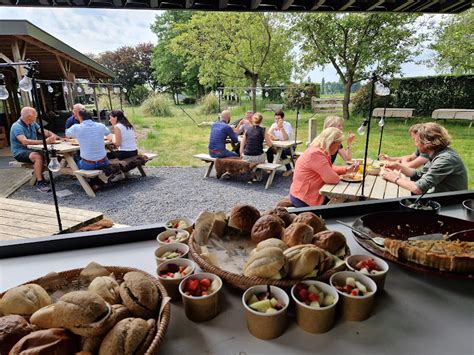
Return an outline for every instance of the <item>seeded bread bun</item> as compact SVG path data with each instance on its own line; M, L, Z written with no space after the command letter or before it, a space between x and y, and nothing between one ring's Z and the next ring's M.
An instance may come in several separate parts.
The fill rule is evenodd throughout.
M284 231L284 227L285 223L279 217L272 215L264 215L257 220L253 226L251 232L251 238L254 242L258 243L262 241L270 238L274 238L281 239Z
M110 304L116 304L121 303L119 285L115 279L112 273L112 276L100 276L95 278L90 284L88 288L89 291L96 294L100 296L107 302Z
M244 267L244 275L248 277L256 277L269 278L273 277L278 274L280 270L284 267L286 263L286 259L281 249L277 247L269 247L260 250L251 255L247 261Z
M286 208L282 207L277 207L270 210L264 212L263 215L272 215L276 216L280 218L284 221L285 225L285 228L289 226L293 221L294 217L288 212Z
M324 220L315 214L311 212L304 212L300 214L294 219L293 223L303 223L308 225L312 227L313 229L313 234L315 234L325 229L325 224Z
M242 231L246 233L250 234L252 228L255 223L260 217L260 213L255 207L248 205L243 204L239 204L232 208L229 219L228 226Z
M333 254L334 254L342 248L346 246L346 240L345 236L341 233L336 231L332 231L326 230L327 231L322 231L314 235L312 242L315 245Z
M29 284L23 285L11 289L6 292L2 299L2 310L5 315L14 314L20 315L28 319L35 312L41 308L50 305L52 302L50 297L46 291L40 286L36 284Z
M26 320L22 317L18 315L7 315L9 316L0 317L0 354L8 354L11 348L22 338L31 332L32 332L32 328Z
M141 272L129 272L124 275L124 280L120 286L120 293L123 303L130 311L134 316L147 319L150 318L156 318L158 314L158 305L160 300L160 296L156 285Z
M10 351L8 355L58 355L73 354L80 350L79 337L62 328L53 328L49 329L36 331L29 334L20 339L13 347Z
M283 236L282 241L290 247L302 244L308 244L312 242L313 236L313 228L306 224L294 222L285 230Z

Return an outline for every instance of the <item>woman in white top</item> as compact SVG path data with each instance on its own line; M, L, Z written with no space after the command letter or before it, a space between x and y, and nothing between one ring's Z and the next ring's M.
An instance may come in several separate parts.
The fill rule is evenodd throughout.
M121 160L135 156L138 154L135 137L135 133L132 125L124 115L123 111L117 110L113 110L109 115L109 121L113 127L113 137L112 142L118 147L117 151L112 152L108 154L109 158L117 158Z

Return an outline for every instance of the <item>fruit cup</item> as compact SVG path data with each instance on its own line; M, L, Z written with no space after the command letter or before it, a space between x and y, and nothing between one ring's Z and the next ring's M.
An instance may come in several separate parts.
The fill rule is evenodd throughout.
M167 221L165 224L165 228L168 229L183 229L187 231L191 234L193 230L193 221L187 218L177 218Z
M193 274L195 270L195 263L188 259L173 259L164 262L159 265L157 269L157 273L159 281L163 285L167 292L169 297L174 301L179 301L181 298L179 290L179 285L183 279L188 276ZM192 269L187 275L178 277L174 277L172 278L165 275L160 275L164 271L169 269L171 265L177 265L179 269L179 267L185 267L183 268L191 267Z
M350 255L345 261L347 266L349 270L362 273L370 278L377 284L377 288L378 292L382 291L384 287L385 281L389 267L387 263L383 260L379 258L371 256L363 255ZM374 274L370 270L373 263L377 269ZM361 266L366 266L365 268L363 267L361 271ZM374 261L369 261L372 259Z
M338 272L332 275L330 279L330 283L336 290L340 297L340 311L343 319L353 321L361 321L366 319L369 317L374 305L374 299L377 288L376 282L361 273L350 271L341 271L343 272ZM339 290L338 291L337 286L341 287L345 285L347 278L352 278L360 283L367 288L367 295L355 296Z
M328 302L325 303L323 299L318 296L318 308L308 305L306 302L302 301L304 297L307 297L308 292L302 295L297 293L301 291L298 287L298 285L294 285L291 290L291 295L296 304L296 320L298 325L304 330L311 333L324 333L330 330L334 325L336 310L336 305L339 300L339 296L336 290L328 284L317 281L308 280L301 283L309 286L314 285L317 289L323 293L327 300L328 298L332 299L332 303Z
M189 251L189 246L183 243L169 243L171 244L162 245L158 247L155 251L155 259L158 267L162 263L166 261L171 260L178 258L187 258ZM164 256L168 253L172 253L167 257Z
M272 296L282 303L283 308L277 311L270 313L261 312L251 308L249 305L250 299L257 294L267 292L267 285L259 285L247 289L243 295L242 300L245 309L248 331L254 336L260 339L267 340L276 338L283 334L287 324L286 314L290 299L285 291L280 288L273 286L270 289Z
M185 230L177 229L168 229L158 234L157 239L158 243L161 245L167 245L171 243L181 243L188 244L189 234L190 233Z
M179 286L179 291L181 294L186 316L191 320L195 322L204 322L213 319L219 312L219 294L222 287L222 280L216 275L209 273L199 273L197 274L191 275L182 280ZM210 284L206 284L206 288L210 293L203 296L195 296L187 294L188 282L192 281L199 280L200 284L205 280L208 280Z

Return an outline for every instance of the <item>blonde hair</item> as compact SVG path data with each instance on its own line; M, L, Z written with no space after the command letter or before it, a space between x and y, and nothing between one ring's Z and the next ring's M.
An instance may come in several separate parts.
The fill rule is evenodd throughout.
M327 116L324 121L323 128L323 130L330 127L335 127L339 125L343 126L344 122L344 120L343 118L338 116L333 115L331 116Z
M257 112L257 113L254 114L252 118L253 119L253 123L257 125L260 125L263 120L263 118L262 114Z
M423 144L428 150L433 151L445 148L450 144L452 139L447 130L442 126L438 124L433 122L429 122L421 125L418 129L417 136L419 143Z
M422 125L421 123L418 123L413 125L409 128L408 132L411 134L417 134L418 131Z
M311 147L318 147L326 151L329 155L329 148L333 143L338 142L342 142L344 135L342 131L334 127L330 127L323 130L311 143Z

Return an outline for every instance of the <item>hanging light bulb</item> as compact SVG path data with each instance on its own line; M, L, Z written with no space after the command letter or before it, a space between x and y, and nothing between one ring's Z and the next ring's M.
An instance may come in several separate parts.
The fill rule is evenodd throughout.
M285 96L285 92L283 90L280 94L281 97L283 98Z
M364 135L366 130L367 122L368 121L364 120L359 128L358 127L357 133L360 135Z
M77 91L78 93L82 93L83 91L82 87L79 85L77 87Z
M6 100L9 96L8 90L6 89L6 85L4 79L4 75L2 74L0 74L0 100Z
M384 117L382 116L378 123L379 127L383 127L384 125Z
M27 74L20 80L19 84L19 88L24 91L27 92L27 91L31 91L33 87L31 77L27 76L29 75Z
M120 92L120 87L114 87L113 91L115 94L119 94Z
M63 90L65 94L68 94L69 92L68 86L66 84L63 86Z
M267 97L269 97L269 93L267 90L265 93L265 97L269 98Z
M53 87L49 84L48 85L47 89L49 93L53 93L54 91Z
M300 94L301 98L304 98L305 96L305 94L302 90Z
M40 83L37 83L36 86L37 89L40 89L41 87Z
M50 155L50 161L48 165L48 169L52 172L58 172L60 169L60 164L57 157L56 151L53 146L51 146Z
M123 88L123 92L126 93L127 93L127 89L125 88Z

